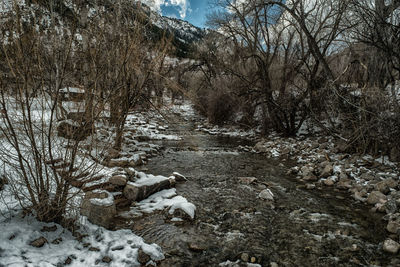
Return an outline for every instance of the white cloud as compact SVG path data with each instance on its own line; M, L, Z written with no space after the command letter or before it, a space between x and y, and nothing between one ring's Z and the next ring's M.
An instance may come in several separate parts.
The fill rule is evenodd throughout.
M161 13L161 7L164 6L174 6L178 8L180 17L183 19L186 17L187 12L190 12L190 5L188 1L189 0L141 0L144 4L148 5L151 9L157 12Z

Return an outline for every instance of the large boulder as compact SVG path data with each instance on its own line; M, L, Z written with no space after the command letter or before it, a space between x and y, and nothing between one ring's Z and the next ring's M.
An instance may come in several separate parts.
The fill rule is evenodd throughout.
M88 217L89 221L97 225L102 226L106 228L110 228L112 224L112 220L113 220L117 212L116 207L113 196L109 192L101 190L94 190L86 193L83 201L81 207L81 214Z

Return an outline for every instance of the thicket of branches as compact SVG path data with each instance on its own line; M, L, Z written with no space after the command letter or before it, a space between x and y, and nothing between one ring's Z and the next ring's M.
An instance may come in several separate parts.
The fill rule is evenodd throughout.
M163 66L166 54L170 48L169 41L165 39L155 43L146 34L147 22L138 9L129 1L122 0L113 3L106 1L71 1L67 6L58 1L27 1L25 6L20 5L18 1L9 1L7 7L1 12L0 44L0 102L1 116L0 121L2 177L6 177L11 189L23 208L33 212L39 220L62 222L68 212L70 216L78 207L72 202L75 196L86 184L100 178L97 175L100 167L94 158L99 157L104 146L96 136L96 123L101 119L103 124L109 123L114 132L112 142L115 148L120 149L125 122L128 112L139 105L147 106L150 101L151 92L157 88L164 88ZM78 87L84 89L84 110L66 116L62 105L63 97L60 88ZM61 123L71 138L59 138Z
M191 83L197 85L193 91L198 108L208 115L211 121L222 123L232 120L232 116L222 115L229 110L229 114L240 114L240 118L245 118L246 124L254 126L261 125L265 133L272 130L287 136L295 136L305 121L313 124L347 142L349 150L361 152L387 153L394 147L399 147L399 94L400 1L368 0L363 1L321 0L262 1L258 0L243 1L231 0L220 0L215 2L221 11L210 16L209 22L220 34L211 35L198 45L195 75L190 76ZM229 104L222 110L219 105L225 100Z

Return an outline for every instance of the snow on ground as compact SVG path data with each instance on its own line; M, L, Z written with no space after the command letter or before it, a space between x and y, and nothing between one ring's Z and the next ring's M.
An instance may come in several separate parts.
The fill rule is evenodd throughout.
M86 217L80 216L78 211L83 195L79 190L74 188L71 193L76 196L71 199L71 203L75 208L68 211L67 215L76 217L79 228L75 234L58 224L38 222L32 215L23 216L22 209L18 202L12 195L10 185L6 185L0 192L0 266L52 266L63 265L70 262L70 266L92 266L96 265L119 266L140 266L137 257L140 249L151 257L154 262L165 259L161 249L157 244L146 244L143 239L128 230L109 231L102 227L90 223ZM129 115L126 130L128 134L124 136L124 142L122 151L116 161L138 161L144 152L144 158L158 152L158 146L136 140L136 136L144 135L152 139L162 139L179 140L180 137L161 133L169 128L163 117L155 112L150 113L150 120L147 113L133 113ZM99 129L95 134L82 142L83 147L87 147L94 142L98 143L88 151L82 148L76 160L79 169L75 174L79 174L89 169L97 175L102 175L101 179L85 185L90 186L107 182L112 176L121 171L120 167L107 167L94 161L94 158L101 159L108 154L107 146L113 139L113 129L99 122L95 127ZM159 192L140 202L136 206L141 213L148 213L166 209L173 217L174 222L182 220L174 215L174 211L180 209L190 217L194 219L196 207L185 198L176 194L176 189L170 189ZM138 175L138 179L131 181L138 185L147 185L170 179L163 176L156 176L139 172L132 168L125 168ZM37 101L34 111L35 122L40 123L49 116L48 103ZM97 204L112 205L115 195L108 193L106 199L92 199ZM67 140L54 135L54 139L61 152ZM47 241L40 247L30 246L31 242L42 237ZM18 121L21 114L16 110L10 108L9 113L14 115L14 120ZM184 106L188 113L192 110L189 106ZM6 146L6 142L0 142L2 146ZM75 91L70 88L68 92ZM92 158L85 156L89 154ZM64 155L59 155L61 159Z
M83 216L79 217L78 224L81 228L77 230L83 238L79 241L70 231L55 223L46 223L37 221L33 216L27 216L23 217L17 201L9 192L8 185L4 190L0 192L1 201L0 202L0 266L54 266L62 265L67 261L71 260L70 266L84 266L105 265L104 261L108 257L112 260L107 266L141 266L137 260L138 250L141 249L150 256L153 261L159 261L165 258L161 249L157 244L146 244L141 237L133 234L131 230L126 230L110 231L96 225L92 224ZM42 237L46 238L46 243L41 247L35 247L30 245L31 242Z

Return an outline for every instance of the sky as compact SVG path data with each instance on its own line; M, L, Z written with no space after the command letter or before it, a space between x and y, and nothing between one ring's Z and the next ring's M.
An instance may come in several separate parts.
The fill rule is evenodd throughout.
M209 10L208 6L209 0L141 0L146 4L154 10L159 12L165 16L174 17L188 21L194 25L203 28L206 21L206 15Z

